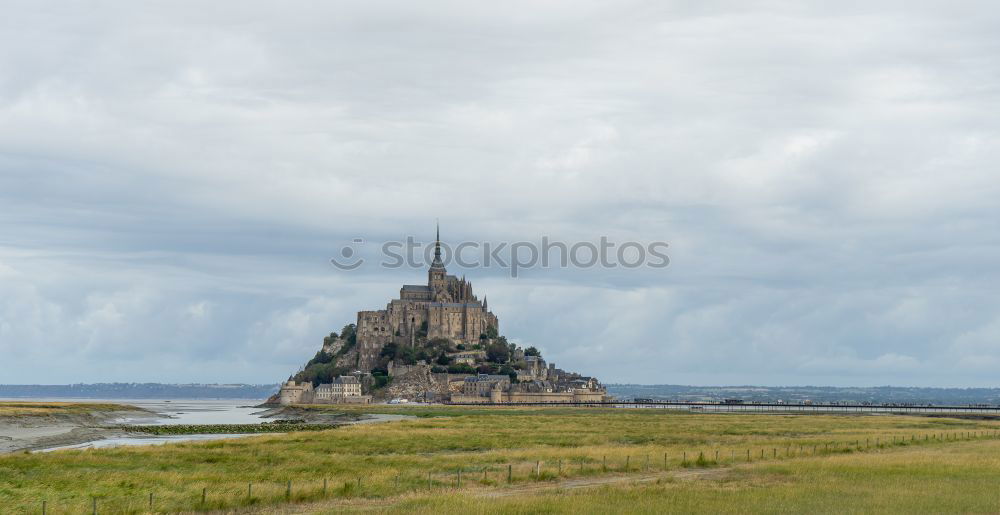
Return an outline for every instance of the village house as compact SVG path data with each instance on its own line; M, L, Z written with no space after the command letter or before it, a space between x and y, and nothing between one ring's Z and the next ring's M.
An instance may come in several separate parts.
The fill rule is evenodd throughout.
M281 405L298 404L367 404L371 402L371 396L362 394L361 384L356 376L339 376L330 383L322 384L313 389L312 383L308 382L297 384L292 380L282 386L279 396L279 401Z

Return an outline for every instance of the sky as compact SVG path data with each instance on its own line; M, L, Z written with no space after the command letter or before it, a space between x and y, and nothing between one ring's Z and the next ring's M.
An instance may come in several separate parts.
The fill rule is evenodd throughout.
M0 18L0 383L154 382L271 383L284 380L320 348L324 336L398 295L400 285L426 281L424 268L386 269L375 262L382 241L433 241L436 219L444 242L596 241L669 243L667 268L533 267L513 277L501 267L448 267L470 279L500 320L501 332L520 345L538 347L550 363L613 383L988 387L1000 384L1000 206L1000 7L994 2L638 2L538 1L516 2L65 2L12 0ZM349 245L368 261L354 271L338 270L329 261Z

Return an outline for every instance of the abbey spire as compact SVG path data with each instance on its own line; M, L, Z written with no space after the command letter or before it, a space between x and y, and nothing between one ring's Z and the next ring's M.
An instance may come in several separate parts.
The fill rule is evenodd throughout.
M439 268L443 270L444 266L441 256L440 231L439 224L437 224L436 233L435 247L434 254L434 258L431 265L431 268Z
M436 283L440 284L445 280L446 270L441 257L440 233L439 222L436 226L436 235L434 257L432 262L428 271L428 285L433 289Z

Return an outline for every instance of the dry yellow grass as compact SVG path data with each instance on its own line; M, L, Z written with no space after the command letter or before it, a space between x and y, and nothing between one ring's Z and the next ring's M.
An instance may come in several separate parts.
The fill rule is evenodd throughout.
M820 491L825 466L811 469L809 463L844 463L833 484L847 485L830 491L850 490L852 457L858 467L885 456L948 449L980 445L991 453L998 449L994 434L1000 427L995 421L893 416L755 415L691 414L659 410L626 410L587 408L328 407L339 411L407 413L421 418L372 426L354 426L325 431L162 446L0 457L0 502L14 512L34 513L45 499L51 513L80 513L96 498L103 513L140 512L148 507L148 493L154 493L154 507L161 511L231 509L265 505L267 512L289 504L331 499L386 503L386 509L463 510L496 504L520 511L519 500L479 501L473 491L509 489L573 479L640 475L665 470L667 474L701 468L732 468L715 490L739 493L734 502L752 502L750 511L767 511L771 505L751 493L766 489L789 496L780 485L813 476ZM620 507L642 511L666 495L698 501L701 489L678 489L667 483L658 486L612 487L609 497L620 496ZM580 504L559 505L560 492L538 494L542 511L586 510L588 501L601 506L589 493L574 493ZM971 476L995 469L992 461L972 470ZM876 468L881 476L892 477L889 465ZM918 477L928 471L922 464L911 471ZM865 473L858 473L856 481L870 481ZM742 470L754 470L749 476L740 476ZM458 488L459 470L464 483Z
M377 511L391 513L571 513L575 514L634 513L906 513L995 513L1000 511L1000 491L996 488L1000 474L1000 441L988 440L937 446L906 447L883 451L816 457L729 467L721 474L699 476L693 479L672 480L667 476L657 482L636 484L617 484L591 489L532 491L501 497L452 492L441 495L418 495L379 507ZM331 513L360 508L317 504L301 510L307 513Z

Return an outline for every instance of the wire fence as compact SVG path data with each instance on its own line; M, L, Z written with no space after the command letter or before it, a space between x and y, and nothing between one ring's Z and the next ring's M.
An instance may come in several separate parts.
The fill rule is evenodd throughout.
M50 514L120 514L193 512L244 508L337 499L386 498L408 493L453 490L473 487L486 488L502 488L519 484L613 474L653 474L688 468L709 468L759 462L873 451L915 445L930 445L971 440L1000 438L1000 431L953 431L904 435L874 436L818 442L782 441L765 446L713 448L679 452L675 449L621 456L589 455L555 459L486 464L445 470L437 469L423 471L380 469L354 475L309 479L208 483L193 482L168 489L148 489L125 496L93 495L86 498L42 499L19 506L15 512Z

